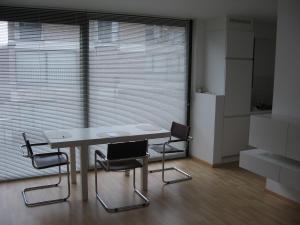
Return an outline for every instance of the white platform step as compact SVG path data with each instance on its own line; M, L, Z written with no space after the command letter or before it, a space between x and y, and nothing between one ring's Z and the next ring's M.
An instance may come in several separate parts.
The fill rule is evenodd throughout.
M292 188L300 191L300 162L282 156L276 155L264 150L260 149L253 149L249 150L243 151L240 154L240 161L239 163L240 167L250 171L257 174L265 177Z

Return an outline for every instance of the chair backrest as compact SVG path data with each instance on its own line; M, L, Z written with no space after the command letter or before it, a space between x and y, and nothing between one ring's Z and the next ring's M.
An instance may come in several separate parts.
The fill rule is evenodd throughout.
M174 122L172 122L171 129L171 136L172 136L181 140L186 140L184 141L188 140L190 128L189 126L184 125Z
M33 153L30 142L29 141L27 138L25 133L23 131L22 135L25 142L26 147L28 156L31 157L33 157Z
M146 156L147 152L148 145L148 141L146 140L142 141L128 142L123 143L109 144L107 150L107 159L109 160L113 160L131 158L137 158Z

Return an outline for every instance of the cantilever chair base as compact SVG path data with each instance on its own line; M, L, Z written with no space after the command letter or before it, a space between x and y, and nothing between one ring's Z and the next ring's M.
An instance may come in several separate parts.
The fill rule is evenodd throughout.
M49 187L42 186L30 188L27 188L22 191L22 195L26 206L31 207L40 206L45 205L58 203L62 202L67 201L68 197L60 199L56 199L52 200L43 201L31 203L27 200L26 193L26 192L34 190L42 189L47 188L55 187L58 185L49 185Z
M163 183L168 184L176 183L185 181L193 179L191 175L176 167L170 167L168 168L161 169L149 170L149 173L161 172L163 173L162 178ZM186 177L184 178L177 179L171 180L167 180L163 177L165 177L164 172L168 170L174 170L184 175Z
M148 145L148 141L144 141L128 142L123 143L109 144L107 150L107 156L97 149L95 152L95 188L97 200L99 200L102 205L107 212L112 213L120 212L135 209L146 207L149 205L149 200L137 189L135 184L136 176L135 169L145 166L136 160L148 157L147 151ZM97 175L98 165L106 171L120 171L133 170L133 185L134 193L138 195L142 200L143 202L138 204L121 206L122 207L109 207L100 195L98 191L98 177ZM98 156L103 159L98 161L97 157ZM131 151L125 151L129 149Z
M149 205L149 201L139 190L135 189L134 191L143 201L144 202L139 204L133 205L128 205L120 207L116 207L114 208L108 207L108 206L104 201L99 194L100 193L96 193L96 196L98 200L99 200L101 204L107 212L112 213L120 212L135 209L146 207Z
M135 176L136 178L135 169L134 167L133 171L133 183L134 193L135 193L141 198L143 202L139 204L131 205L127 205L119 207L109 207L105 202L101 196L98 191L98 182L97 169L98 171L97 165L99 165L105 169L99 160L96 160L95 161L95 186L96 196L99 201L106 211L110 213L114 213L131 210L140 208L147 207L150 203L148 199L136 188L135 183ZM96 152L95 154L95 159L96 159Z
M58 152L51 152L38 154L34 154L32 148L33 147L48 145L48 143L39 143L31 144L29 140L26 138L26 134L22 133L23 138L26 144L21 146L21 150L24 157L30 158L32 162L32 166L36 169L44 169L54 167L58 167L58 174L59 178L58 182L54 184L44 185L32 187L25 188L22 192L23 199L26 206L31 207L52 204L66 201L70 196L70 174L68 154L60 151L58 147ZM29 202L27 198L26 193L32 191L57 187L61 182L61 166L63 166L66 165L67 169L67 177L68 193L66 197L62 198L54 199L43 201L33 202ZM23 152L22 148L26 147L27 151L27 155Z
M25 205L29 207L32 207L45 205L58 203L67 201L67 200L70 196L70 179L69 168L67 168L68 184L68 193L66 197L57 199L43 201L35 202L29 202L27 198L26 193L31 191L45 189L49 188L58 187L61 182L61 172L59 169L59 179L58 183L47 185L38 186L26 188L22 191L22 195L24 200ZM67 167L69 167L68 164Z

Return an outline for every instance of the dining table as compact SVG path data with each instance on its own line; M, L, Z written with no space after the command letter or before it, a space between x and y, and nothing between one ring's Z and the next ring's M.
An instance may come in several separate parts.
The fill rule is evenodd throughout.
M88 181L89 159L89 147L95 145L101 145L125 142L144 140L157 139L170 137L170 131L159 126L148 123L140 123L138 124L118 125L97 127L81 128L47 130L43 131L45 137L51 148L69 148L71 175L71 180L72 184L77 184L76 175L76 149L79 149L80 153L80 171L81 183L82 201L88 201ZM143 161L143 166L141 169L141 187L143 191L148 191L148 156Z

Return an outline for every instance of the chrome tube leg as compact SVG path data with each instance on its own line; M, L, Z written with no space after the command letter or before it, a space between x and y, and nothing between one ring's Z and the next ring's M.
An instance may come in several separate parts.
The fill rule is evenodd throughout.
M135 180L136 178L135 168L133 170L133 183L134 191L136 188Z
M165 178L165 149L166 143L164 143L163 146L162 163L162 180L165 184L166 183Z
M57 184L58 186L60 184L62 179L61 178L61 166L57 167L59 168L59 174L58 172L59 180Z
M44 201L34 202L32 203L28 201L26 194L26 192L37 190L50 188L55 187L57 187L60 182L58 183L47 185L38 186L34 187L26 188L22 191L22 195L26 206L31 207L46 205L51 204L62 202L66 201L70 196L70 177L69 164L67 164L67 175L68 193L66 197L57 199ZM61 174L61 169L59 169L60 171ZM61 178L60 179L61 181Z
M107 212L112 213L120 212L135 209L145 207L149 205L149 201L140 191L136 189L135 181L136 177L135 170L134 168L133 177L133 183L134 191L143 201L144 202L139 204L133 205L128 205L120 207L116 207L112 208L108 206L102 198L98 191L97 170L97 164L98 162L95 157L95 185L96 197L98 201L100 201L101 204ZM101 166L100 162L99 165ZM96 158L96 155L95 156Z
M95 159L94 163L95 169L94 167L95 179L95 190L97 195L98 193L98 183L97 180L98 182L97 178L98 180L97 175L97 157L96 159L97 156L95 151Z
M181 170L176 167L172 167L166 168L165 165L165 148L167 143L165 143L163 144L162 159L162 169L157 169L148 171L151 173L160 172L162 172L162 179L163 183L168 184L180 182L185 181L192 179L192 176L189 174ZM168 170L174 170L184 175L186 177L184 178L177 179L171 180L167 180L165 177L165 171L167 171Z

